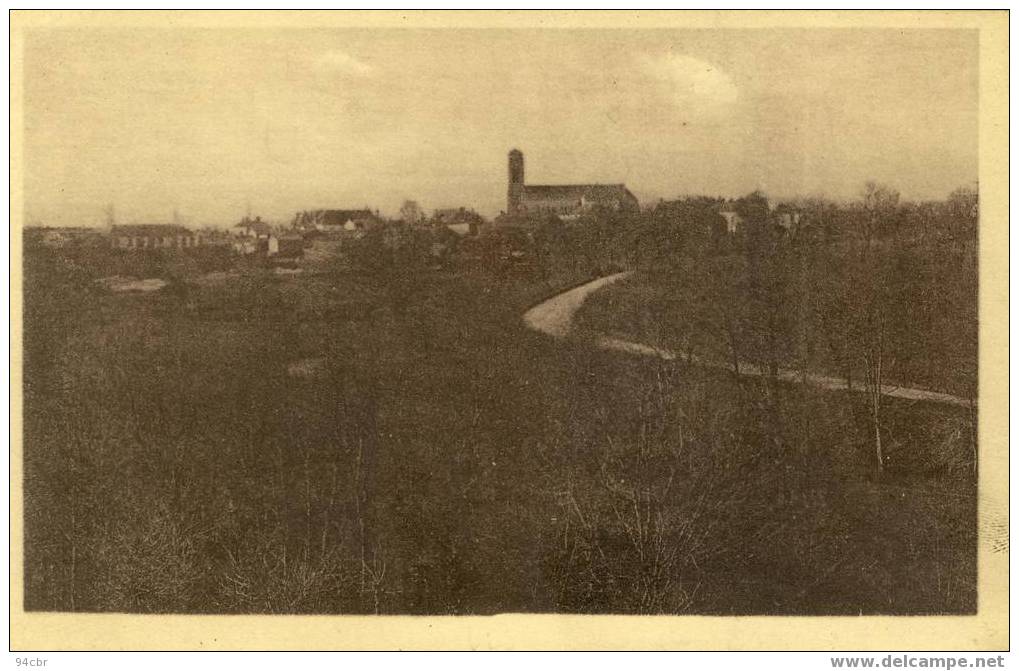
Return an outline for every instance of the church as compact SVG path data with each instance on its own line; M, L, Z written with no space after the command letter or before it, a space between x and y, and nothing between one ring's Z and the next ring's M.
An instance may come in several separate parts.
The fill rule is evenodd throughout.
M507 207L507 214L512 217L543 214L550 214L566 218L597 208L616 210L639 210L639 203L635 196L622 184L530 185L525 184L524 173L524 158L521 151L514 149L509 152L509 177Z

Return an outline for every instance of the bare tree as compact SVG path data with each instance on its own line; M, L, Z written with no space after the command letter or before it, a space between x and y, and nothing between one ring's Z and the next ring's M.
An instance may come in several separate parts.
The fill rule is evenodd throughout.
M873 434L877 474L883 474L885 459L882 441L882 402L886 368L890 362L887 349L887 323L878 306L873 305L868 312L866 324L867 329L861 356L864 364L865 385Z
M425 214L417 201L411 200L405 200L400 209L400 217L403 222L409 224L417 224L421 222L425 219Z
M881 392L883 376L883 347L878 336L878 343L863 354L865 368L866 384L871 421L874 434L874 441L877 473L882 474L884 466L884 460L882 444L881 423Z
M865 249L869 250L878 236L882 231L894 226L900 198L899 192L891 187L871 180L866 182L863 188L862 199L864 233L866 241Z

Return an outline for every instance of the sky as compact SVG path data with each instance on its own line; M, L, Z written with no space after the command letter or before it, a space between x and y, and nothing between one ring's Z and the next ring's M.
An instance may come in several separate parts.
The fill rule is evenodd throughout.
M774 199L818 195L849 200L871 179L890 184L908 199L940 198L977 180L978 60L976 31L874 29L663 30L159 29L45 29L28 32L24 55L24 177L26 221L46 225L96 225L112 203L117 223L182 221L194 225L230 225L248 212L281 223L303 209L370 207L395 216L404 199L415 199L426 210L467 205L490 217L505 209L508 150L524 151L527 183L625 183L643 203L685 195L739 196L759 188Z

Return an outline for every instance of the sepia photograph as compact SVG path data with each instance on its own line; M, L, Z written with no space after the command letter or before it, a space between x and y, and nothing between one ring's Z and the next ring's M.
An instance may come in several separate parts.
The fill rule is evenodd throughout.
M988 125L986 96L1007 97L1007 81L988 68L987 26L1008 33L1005 12L823 13L668 13L648 20L629 12L553 13L52 12L16 12L12 17L12 269L19 298L12 384L19 430L11 486L16 528L11 587L22 622L54 616L356 616L365 628L390 616L445 616L450 627L478 616L569 616L627 616L628 628L647 622L789 622L819 627L799 643L790 629L781 648L824 646L820 632L842 616L880 630L911 616L930 616L936 627L997 613L968 646L1007 646L1007 368L986 365L1007 360L1007 255L989 270L984 257L1007 240L1007 143L988 147L985 132L1007 140L1007 119ZM38 639L60 648L60 626ZM565 647L599 646L581 637Z

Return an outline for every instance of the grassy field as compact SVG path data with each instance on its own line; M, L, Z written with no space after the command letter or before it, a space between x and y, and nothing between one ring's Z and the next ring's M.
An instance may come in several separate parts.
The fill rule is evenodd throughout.
M25 596L27 609L130 612L413 613L577 612L712 613L970 613L976 611L975 467L967 414L919 404L892 404L885 410L891 447L887 474L873 477L866 410L843 396L732 379L724 374L604 353L525 331L519 317L529 305L581 279L584 273L534 276L414 268L408 276L373 277L341 268L286 278L252 267L223 282L177 281L156 294L116 295L97 289L81 268L41 251L25 260Z

